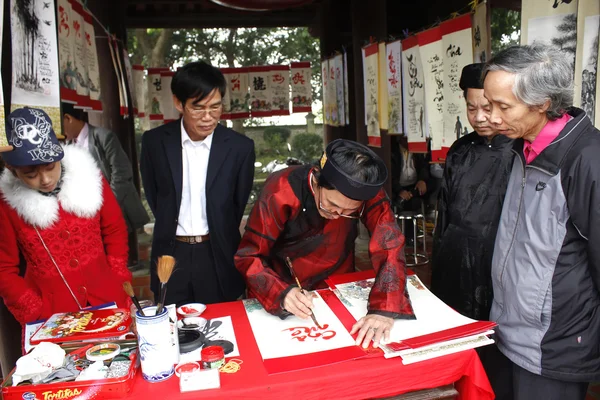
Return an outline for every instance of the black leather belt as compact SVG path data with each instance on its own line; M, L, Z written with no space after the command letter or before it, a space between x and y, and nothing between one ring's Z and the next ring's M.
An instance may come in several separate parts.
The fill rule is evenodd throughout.
M210 236L211 235L207 234L206 235L190 236L176 236L176 240L186 243L192 244L204 242L210 240Z

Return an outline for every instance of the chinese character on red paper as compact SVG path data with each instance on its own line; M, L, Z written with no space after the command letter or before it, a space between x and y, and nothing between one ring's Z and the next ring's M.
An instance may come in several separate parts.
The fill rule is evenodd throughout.
M392 87L397 88L398 81L397 76L397 71L394 58L392 54L390 53L388 57L389 63L389 70L391 74L391 76L389 79L389 81L392 86Z
M239 77L235 77L231 79L231 84L232 82L231 89L233 91L240 90L240 81Z
M65 36L69 37L70 33L70 28L67 14L63 6L59 6L60 23L59 28L59 32L61 33L66 32Z
M292 79L294 84L305 84L305 80L303 74L299 73L301 72L296 72Z
M285 329L281 332L290 331L291 333L291 338L299 341L304 343L307 339L311 339L316 342L319 339L328 340L336 336L336 332L332 330L327 330L329 326L328 324L324 324L322 328L312 327L294 327Z

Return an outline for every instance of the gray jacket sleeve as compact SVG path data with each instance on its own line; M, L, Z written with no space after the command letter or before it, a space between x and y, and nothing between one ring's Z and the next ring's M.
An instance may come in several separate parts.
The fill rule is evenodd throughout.
M97 143L103 154L101 155L106 168L108 168L107 175L110 186L118 201L121 204L127 193L133 181L133 175L131 163L128 157L124 151L116 135L112 132L105 130L96 128L96 135Z

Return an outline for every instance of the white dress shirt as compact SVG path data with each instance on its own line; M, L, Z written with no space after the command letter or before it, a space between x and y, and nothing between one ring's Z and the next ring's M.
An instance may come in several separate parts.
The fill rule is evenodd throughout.
M195 236L208 234L209 230L206 211L206 181L208 164L213 135L212 133L202 141L192 141L186 131L184 127L182 118L181 125L181 133L183 174L182 177L182 194L178 222L178 226L176 232L176 236Z
M74 139L75 144L79 147L89 150L89 125L85 122L84 126L77 137L77 138Z

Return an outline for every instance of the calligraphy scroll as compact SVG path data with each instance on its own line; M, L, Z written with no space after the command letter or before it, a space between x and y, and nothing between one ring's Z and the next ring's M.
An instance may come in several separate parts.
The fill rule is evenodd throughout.
M0 75L0 151L9 151L11 147L9 146L6 134L5 119L4 102L3 83L1 80L2 77ZM0 0L0 47L2 46L2 42L3 30L4 26L3 23L4 0ZM0 51L0 66L1 64L1 57L3 53Z
M162 107L164 123L172 122L180 118L180 114L176 108L174 103L173 96L171 89L171 83L175 72L168 70L160 70L161 82L161 107Z
M431 138L431 147L432 151L441 150L443 145L444 129L444 59L443 54L444 50L442 40L442 33L441 28L437 27L418 34L419 49L423 66L425 94L425 110L428 128L428 133Z
M403 101L404 131L407 136L409 152L427 152L427 147L428 125L425 110L425 97L424 76L423 67L420 54L417 36L413 36L402 41L402 59Z
M324 59L321 63L321 69L322 91L322 103L323 117L323 121L325 125L331 125L331 114L330 116L331 111L330 106L328 103L328 98L327 94L328 88L328 67L329 61Z
M271 109L271 93L269 89L269 77L271 66L256 66L248 68L249 74L250 93L251 109L251 113L252 117L267 117L273 115Z
M42 1L26 2L11 0L10 5L10 11L12 50L11 60L12 64L11 110L27 106L43 109L49 116L56 134L61 136L60 93L56 15L54 2L46 3Z
M311 112L312 108L311 70L310 66L310 62L296 62L291 64L291 77L292 99L292 113Z
M434 151L432 142L432 161L440 161L445 158L447 152L454 141L469 133L466 105L463 91L458 87L463 67L472 63L473 57L472 49L471 16L467 14L442 23L440 27L443 36L444 62L444 132L441 152L437 152L438 148Z
M577 31L577 45L575 65L575 82L574 105L583 109L592 122L599 118L595 113L596 103L596 88L598 68L598 48L600 29L600 1L586 0L580 0L578 8L577 22L578 26Z
M378 99L379 101L379 65L378 44L374 43L364 48L364 68L365 85L364 92L366 107L365 109L367 126L368 144L375 147L381 147Z
M134 109L137 108L137 116L141 118L145 117L146 100L145 96L146 92L144 89L145 84L144 79L144 74L145 68L141 65L133 65L132 70L132 77L134 89L132 96L135 94Z
M126 48L123 48L122 50L124 65L127 87L129 91L131 98L131 105L134 116L137 116L139 112L138 107L135 89L132 66L130 61L129 54Z
M399 40L387 44L386 49L386 61L387 65L386 72L388 99L388 134L403 134L402 117L402 89L401 78L402 56L402 46Z
M484 63L491 58L491 31L489 7L489 2L483 1L476 6L475 11L472 16L472 28L473 56L474 54L473 62L478 63Z
M72 7L71 18L74 37L74 57L76 82L77 101L76 108L90 109L90 99L88 86L87 49L85 38L84 14L85 12L79 0L69 0Z
M544 43L563 50L569 54L572 59L574 65L576 47L577 29L577 14L578 0L529 0L523 2L521 13L521 44Z
M269 373L281 372L298 369L297 362L303 355L313 355L312 359L316 364L308 365L314 367L328 364L335 361L331 358L333 350L349 349L345 351L333 353L343 357L337 361L347 360L351 357L359 357L364 356L364 352L357 347L345 327L321 297L316 292L306 293L313 297L313 312L321 327L315 326L311 319L301 319L292 315L285 319L267 313L257 299L248 299L243 301L247 316L257 345L266 368ZM319 353L319 357L314 357L314 353ZM352 350L358 350L363 353L358 353Z
M84 11L83 15L84 25L84 40L86 47L85 56L86 54L86 63L88 75L88 81L87 85L90 101L89 105L92 109L87 111L102 111L101 92L101 88L99 68L98 58L95 35L95 31L93 25L93 19L90 13Z
M58 34L59 54L60 76L60 93L61 101L68 103L76 104L78 99L77 95L76 86L77 77L74 58L75 48L75 36L71 21L72 7L69 0L58 0Z
M344 83L344 103L345 115L344 117L346 126L350 124L349 98L348 72L348 64L347 53L344 49L343 57L344 69L343 75L344 73L343 85Z
M327 89L326 93L327 99L327 104L329 105L330 125L333 126L339 126L339 116L337 97L337 92L335 76L335 65L334 58L328 59L327 85Z
M344 84L344 72L343 55L339 54L334 56L332 60L333 64L335 85L336 99L336 106L338 121L338 126L344 126L346 119L345 99Z
M250 96L248 92L248 68L224 68L221 69L226 81L226 91L224 99L224 111L221 117L223 119L245 119L250 117L249 102Z
M378 43L378 106L379 128L383 130L388 130L388 102L387 79L387 73L386 46L385 42Z
M273 116L290 115L289 105L290 101L289 70L289 66L285 65L270 66L269 77L269 89L271 96L271 115Z
M156 127L162 125L164 121L163 104L162 106L163 97L162 92L163 92L161 72L165 70L165 68L148 68L147 86L148 90L147 91L150 109L148 110L150 123L151 127Z

